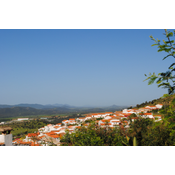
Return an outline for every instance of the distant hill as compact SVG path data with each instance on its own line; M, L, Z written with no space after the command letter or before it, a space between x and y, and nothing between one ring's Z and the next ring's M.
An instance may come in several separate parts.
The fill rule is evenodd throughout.
M92 113L105 112L109 112L120 111L124 109L124 108L128 108L130 106L122 106L114 105L106 107L85 107L87 106L82 107L78 107L72 106L65 104L56 104L52 105L48 104L49 105L33 104L19 104L15 105L0 105L0 116L1 120L5 119L23 116L27 116L48 115L67 114L78 114L76 113L83 114ZM161 98L155 99L151 101L138 104L134 107L132 108L137 108L159 104L163 104L164 106L168 106L175 96L175 95L171 95L171 96L165 98Z
M57 104L51 105L47 104L49 105L34 104L18 104L16 105L0 105L0 108L5 108L20 107L29 107L37 109L50 109L59 107L68 108L74 107L75 106L71 106L66 104Z
M0 108L9 108L14 107L14 105L0 105Z
M68 105L57 105L62 107L58 107L55 105L49 105L31 104L20 104L16 105L0 105L0 118L10 118L23 116L38 115L52 115L68 113L86 113L105 112L109 111L113 112L127 107L122 106L118 106L114 105L112 106L99 108L77 107L72 106Z
M35 115L50 115L58 113L58 112L63 113L66 111L67 112L68 110L63 108L59 109L60 108L54 109L47 109L49 110L41 109L37 109L29 107L12 107L10 108L1 108L0 111L0 118L8 118L20 116Z

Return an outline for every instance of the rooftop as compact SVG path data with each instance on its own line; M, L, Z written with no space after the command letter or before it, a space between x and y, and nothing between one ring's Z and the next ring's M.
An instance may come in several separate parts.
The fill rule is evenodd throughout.
M8 131L11 130L9 131L13 130L11 127L0 127L0 131L5 132L3 131Z

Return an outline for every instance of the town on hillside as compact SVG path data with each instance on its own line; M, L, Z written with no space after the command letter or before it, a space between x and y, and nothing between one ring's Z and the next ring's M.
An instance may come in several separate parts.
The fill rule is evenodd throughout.
M119 127L125 128L129 128L130 121L126 119L130 118L132 122L133 121L138 119L138 117L147 118L153 119L156 122L162 120L162 116L153 114L152 110L158 110L162 108L164 104L158 104L154 106L148 106L136 109L137 108L128 109L124 109L121 111L110 112L100 113L94 113L86 114L85 117L74 118L70 118L67 120L63 120L62 123L59 123L55 125L51 124L48 124L48 125L38 129L38 132L34 133L28 133L25 137L24 139L19 139L19 138L12 141L12 136L11 132L12 128L8 127L3 128L0 128L2 135L0 135L0 146L49 146L54 145L59 146L60 144L60 140L66 133L67 132L72 133L76 131L76 129L78 129L83 126L88 127L90 121L94 120L96 124L103 128L106 127L116 128ZM18 119L21 120L25 120L25 118L23 119ZM131 115L134 114L136 115Z

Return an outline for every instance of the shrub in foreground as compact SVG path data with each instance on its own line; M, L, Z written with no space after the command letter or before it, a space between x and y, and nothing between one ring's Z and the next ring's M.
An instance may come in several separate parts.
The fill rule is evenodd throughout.
M122 141L123 140L127 141L126 140L126 138L121 135L120 129L111 128L109 127L103 128L92 122L87 128L83 126L79 129L75 129L77 130L75 132L71 134L67 132L66 133L60 141L62 146L123 146Z

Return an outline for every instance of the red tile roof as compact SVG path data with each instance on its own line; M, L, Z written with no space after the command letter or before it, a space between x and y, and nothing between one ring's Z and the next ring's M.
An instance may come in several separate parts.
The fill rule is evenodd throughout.
M152 115L152 113L144 113L144 115Z
M56 127L56 129L60 127L61 126L54 126L55 129Z
M39 135L38 133L28 133L28 137L35 137Z

